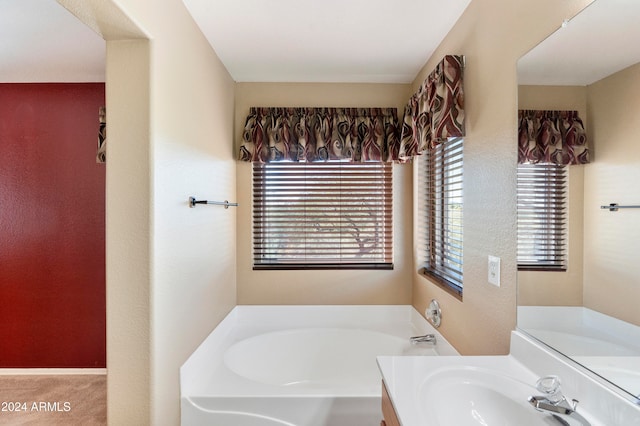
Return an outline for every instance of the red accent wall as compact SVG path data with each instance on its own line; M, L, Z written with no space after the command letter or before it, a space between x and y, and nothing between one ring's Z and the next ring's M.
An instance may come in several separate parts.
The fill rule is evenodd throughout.
M105 164L96 164L95 157L99 124L98 107L105 105L104 83L35 84L0 84L0 367L106 367L105 246Z

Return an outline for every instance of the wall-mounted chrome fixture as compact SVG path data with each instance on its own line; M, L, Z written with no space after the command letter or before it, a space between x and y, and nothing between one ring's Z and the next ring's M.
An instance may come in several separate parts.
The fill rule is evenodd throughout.
M609 211L618 211L618 209L627 209L640 208L640 205L631 205L621 206L616 203L611 203L607 206L602 206L599 208L604 209L609 209Z
M222 202L220 201L197 200L193 197L189 197L189 207L191 208L195 208L197 204L217 205L221 205L225 207L226 210L229 206L231 206L237 207L239 203L230 203L230 202L226 200Z
M426 334L426 335L410 337L410 343L412 344L425 343L431 343L429 344L435 345L437 342L436 336L433 334Z
M425 316L428 321L436 328L440 327L441 321L441 310L438 302L434 299L432 299L429 306L425 311Z

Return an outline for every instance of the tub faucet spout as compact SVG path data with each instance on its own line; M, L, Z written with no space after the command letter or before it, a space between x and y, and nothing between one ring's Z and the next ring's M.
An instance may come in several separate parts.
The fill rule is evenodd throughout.
M424 343L430 343L435 345L436 343L436 336L433 334L425 334L427 335L419 336L415 336L410 338L410 340L411 344Z

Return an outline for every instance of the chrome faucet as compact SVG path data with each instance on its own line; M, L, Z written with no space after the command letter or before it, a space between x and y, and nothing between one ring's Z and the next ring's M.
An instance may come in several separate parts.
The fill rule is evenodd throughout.
M537 389L545 395L539 396L529 396L528 401L536 410L549 413L563 425L569 425L560 416L566 417L577 420L584 426L592 426L583 416L576 412L579 401L572 399L571 404L562 393L560 387L561 383L559 377L555 376L546 376L539 379L536 384Z
M419 336L415 336L410 338L410 340L411 344L424 343L430 343L435 345L436 343L436 336L433 334L425 334L427 335Z

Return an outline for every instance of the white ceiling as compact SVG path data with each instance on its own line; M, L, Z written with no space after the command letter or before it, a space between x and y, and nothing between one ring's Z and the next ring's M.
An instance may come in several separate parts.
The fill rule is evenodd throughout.
M236 81L335 82L411 82L471 0L449 0L437 3L431 0L183 0L197 22ZM54 0L0 0L0 82L65 82L104 81L105 42ZM627 66L640 62L640 50L634 47L640 37L640 0L598 0L522 58L518 63L519 83L525 84L586 85Z
M235 80L241 82L349 82L410 83L458 19L471 0L210 0L182 0Z
M640 40L640 0L598 0L592 3L518 61L518 84L537 85L574 85L583 86L591 84L613 73L640 62L640 49L637 44Z
M472 0L182 0L235 80L241 82L378 82L411 83L421 68ZM0 82L104 81L105 42L54 0L0 0Z
M78 20L54 0L0 0L0 82L103 82L105 77L105 41Z

